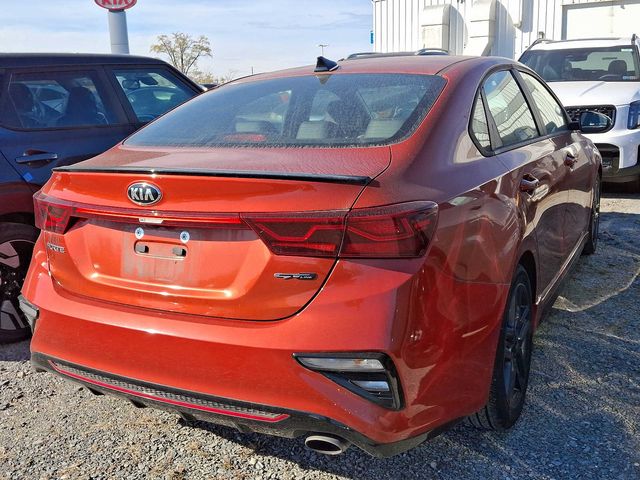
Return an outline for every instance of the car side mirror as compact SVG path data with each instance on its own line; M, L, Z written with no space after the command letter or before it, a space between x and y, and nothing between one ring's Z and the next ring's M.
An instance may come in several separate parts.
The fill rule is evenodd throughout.
M591 111L581 112L578 124L580 130L584 133L599 133L607 130L612 126L611 118L601 113Z

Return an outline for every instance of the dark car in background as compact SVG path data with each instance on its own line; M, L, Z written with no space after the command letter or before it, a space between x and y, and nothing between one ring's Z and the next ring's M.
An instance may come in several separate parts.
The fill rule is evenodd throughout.
M154 118L202 92L202 88L165 62L152 58L123 55L71 54L0 54L0 339L0 343L22 339L30 331L17 304L17 299L37 235L34 220L32 196L49 178L53 168L73 164L102 153Z

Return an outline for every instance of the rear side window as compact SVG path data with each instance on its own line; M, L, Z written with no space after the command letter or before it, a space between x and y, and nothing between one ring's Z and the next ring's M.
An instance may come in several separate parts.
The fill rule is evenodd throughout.
M443 77L427 75L373 74L335 74L331 75L292 77L229 84L200 96L182 106L130 137L125 144L145 146L232 146L255 145L279 147L296 146L347 146L385 144L398 140L410 134L424 118L445 84Z
M524 72L519 72L522 78L526 88L530 93L543 121L548 134L557 132L567 130L567 126L562 107L543 85L534 77Z
M482 149L488 150L491 146L488 127L487 118L481 96L478 95L473 109L470 132Z
M163 69L139 67L116 70L113 72L139 122L147 122L152 120L194 96L194 92L180 81L174 74Z
M6 126L28 129L99 126L117 123L117 115L106 100L106 93L95 72L44 72L40 73L13 73L8 88L8 97L2 113L2 121Z
M503 147L508 146L532 139L539 135L533 116L526 102L523 94L513 76L509 71L499 71L489 76L485 81L483 87L489 111L494 121Z

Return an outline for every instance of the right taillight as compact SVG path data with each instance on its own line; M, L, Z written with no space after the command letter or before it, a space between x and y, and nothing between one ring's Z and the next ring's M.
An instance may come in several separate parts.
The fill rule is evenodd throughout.
M432 202L411 202L394 205L362 209L354 209L347 215L345 235L340 252L340 257L392 258L419 257L425 254L436 226L437 214L437 205Z
M274 254L281 255L357 258L402 258L419 257L425 254L436 226L437 214L437 204L426 201L418 201L379 207L339 211L269 214L242 214L241 218L257 233Z

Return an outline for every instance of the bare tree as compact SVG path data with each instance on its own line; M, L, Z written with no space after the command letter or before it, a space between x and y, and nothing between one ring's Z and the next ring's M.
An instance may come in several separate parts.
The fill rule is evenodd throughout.
M179 32L175 32L170 35L161 35L157 37L157 43L150 46L150 51L155 53L166 54L169 58L170 63L186 75L188 75L190 70L195 67L197 68L197 62L201 57L212 57L212 51L209 40L206 36L201 35L197 38L190 37L191 35Z
M194 69L189 76L193 80L197 83L204 84L208 84L213 83L219 85L229 82L238 77L238 70L229 70L226 74L217 76L210 71L201 71L198 69Z

